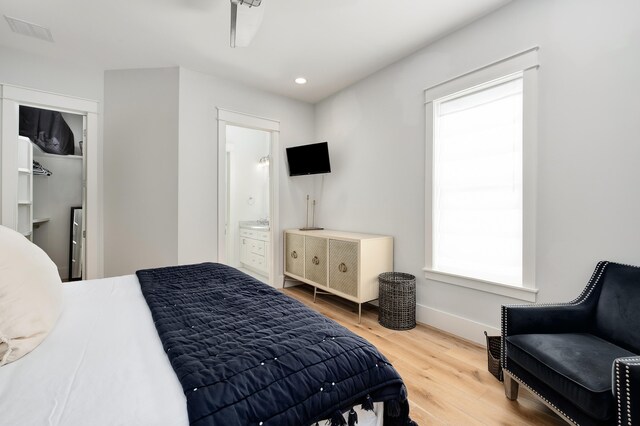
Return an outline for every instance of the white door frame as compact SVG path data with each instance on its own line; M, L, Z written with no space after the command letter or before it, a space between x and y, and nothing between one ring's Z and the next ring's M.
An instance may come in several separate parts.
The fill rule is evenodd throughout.
M86 188L86 210L84 214L86 218L86 225L84 279L93 279L99 277L99 269L98 196L98 102L94 101L10 85L0 85L0 98L2 102L0 140L0 224L16 230L17 222L16 210L18 181L16 172L17 168L17 137L19 133L19 105L25 105L40 108L72 113L86 116L87 134L83 142L83 149L86 160L86 182L82 182Z
M269 187L270 209L269 213L270 227L269 256L269 283L273 286L277 286L276 277L276 267L281 261L281 254L279 249L279 184L278 180L279 172L279 137L280 125L279 121L224 109L217 107L218 121L218 246L218 262L225 263L226 259L226 233L225 229L227 212L226 126L230 125L269 132L271 136L270 145L269 178Z

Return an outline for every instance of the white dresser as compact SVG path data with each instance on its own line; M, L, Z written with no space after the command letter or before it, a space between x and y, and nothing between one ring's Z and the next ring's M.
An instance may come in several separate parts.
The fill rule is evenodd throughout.
M331 293L357 303L360 321L362 303L378 299L378 275L383 272L393 271L393 237L387 236L325 230L310 231L286 230L284 234L284 269L285 279L291 278L314 286L314 300L318 292Z

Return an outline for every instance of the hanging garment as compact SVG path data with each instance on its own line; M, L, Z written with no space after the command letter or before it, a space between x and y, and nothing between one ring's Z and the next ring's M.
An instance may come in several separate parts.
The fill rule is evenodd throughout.
M62 116L60 112L41 109L24 106L20 106L19 134L28 138L45 152L60 155L74 155L74 136L70 128Z

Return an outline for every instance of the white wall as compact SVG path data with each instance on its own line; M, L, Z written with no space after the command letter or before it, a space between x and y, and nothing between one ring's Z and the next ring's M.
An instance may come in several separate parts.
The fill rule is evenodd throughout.
M68 279L69 246L70 242L70 223L71 207L82 207L82 159L65 156L37 154L38 149L34 147L34 160L40 162L44 167L52 172L51 176L33 176L33 218L49 218L48 222L44 223L33 231L34 242L45 251L58 267L61 278Z
M96 100L103 100L103 70L89 66L80 59L78 63L70 63L66 61L58 62L47 58L0 46L0 81L4 83L66 95Z
M565 301L579 295L597 261L604 259L640 265L640 227L636 224L640 213L639 181L640 87L640 3L634 0L607 2L594 0L518 0L325 100L316 106L316 140L329 140L333 173L327 176L318 211L324 227L389 234L395 236L395 268L418 276L419 319L481 341L480 329L499 326L500 304L518 301L478 291L424 280L424 180L430 173L425 164L425 147L423 89L536 45L540 46L539 99L538 189L536 273L540 302Z
M99 102L98 157L98 226L99 230L98 241L98 274L103 275L103 220L102 211L103 205L102 152L103 138L102 129L103 74L103 70L93 67L85 62L80 57L77 63L70 63L66 61L57 61L0 46L0 82L60 94L94 100Z
M295 183L287 175L284 147L313 142L314 128L314 106L286 98L216 77L180 68L180 140L179 171L179 263L190 263L217 260L217 178L218 151L216 107L280 121L280 151L279 190L280 229L275 229L273 235L279 240L279 247L274 260L278 266L278 275L282 275L282 229L299 226L304 220L304 196L311 190L307 183Z
M133 274L138 269L176 264L178 260L178 93L178 68L105 71L104 184L105 276Z
M305 143L313 137L314 109L312 105L278 96L219 78L179 68L106 71L105 77L105 272L107 276L132 273L139 268L211 261L217 261L217 163L217 106L279 120L282 127L280 140L283 146ZM280 169L282 226L297 226L301 209L290 208L292 198L301 198L306 189L290 187L285 170ZM281 240L279 229L274 233Z

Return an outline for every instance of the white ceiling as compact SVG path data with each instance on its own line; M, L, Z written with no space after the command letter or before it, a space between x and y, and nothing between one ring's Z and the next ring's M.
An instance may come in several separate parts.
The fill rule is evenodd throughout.
M264 20L250 47L233 49L229 47L230 0L0 0L0 13L50 28L55 40L54 44L12 33L4 18L0 23L0 44L6 46L74 63L84 63L104 69L159 67L179 65L194 70L217 75L290 97L310 102L316 102L415 51L442 36L506 4L506 0L263 0ZM292 81L299 76L307 77L309 83L299 87Z

